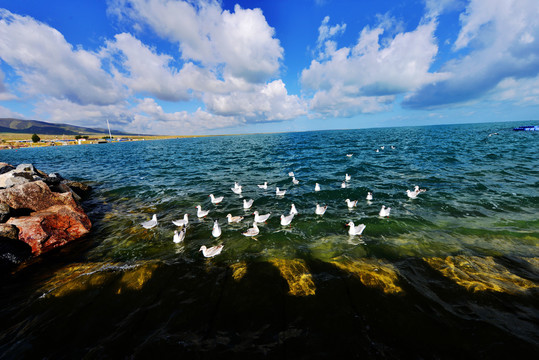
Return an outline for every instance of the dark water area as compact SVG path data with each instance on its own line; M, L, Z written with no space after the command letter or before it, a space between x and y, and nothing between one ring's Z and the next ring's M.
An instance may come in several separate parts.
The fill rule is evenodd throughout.
M93 196L85 205L94 225L90 235L66 247L24 263L12 273L1 275L0 310L0 359L45 358L257 358L302 359L343 357L373 359L535 358L539 353L539 133L511 131L515 123L478 124L214 137L1 151L0 161L16 164L31 162L39 169L93 185ZM241 234L253 224L253 211L272 214L266 223L259 224L260 234L252 239ZM180 244L173 243L174 221L189 213L186 239ZM203 257L199 247L224 244L222 254L210 259ZM280 226L279 215L289 213L292 202L300 212L288 226ZM367 225L361 237L348 235L346 222ZM154 229L145 229L139 224L150 219L156 213L159 223ZM222 234L217 240L210 234L215 219L221 224ZM412 200L405 193L416 185L426 190ZM227 224L226 214L246 217L240 224ZM211 211L206 219L197 219L195 205ZM329 206L323 217L314 213L316 203ZM208 195L225 196L223 203L213 206ZM392 207L390 217L379 217L381 205ZM243 210L242 199L255 199L252 209ZM242 196L230 191L236 181L243 186ZM284 198L275 196L275 186L288 190ZM346 199L359 200L356 208L348 209ZM352 175L346 189L340 188L346 174ZM300 183L294 186L288 174L292 170ZM268 190L256 187L267 180ZM367 192L373 192L373 201L366 201ZM322 191L314 192L315 182L320 184Z

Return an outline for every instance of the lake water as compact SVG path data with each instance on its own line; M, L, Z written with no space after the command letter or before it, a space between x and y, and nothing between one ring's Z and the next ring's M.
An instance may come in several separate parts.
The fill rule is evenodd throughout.
M211 137L0 151L0 161L16 164L30 162L44 172L58 172L67 179L84 181L95 187L91 198L85 205L94 225L90 235L58 251L27 262L13 274L3 277L0 304L0 358L213 358L217 357L326 358L330 356L361 358L525 358L539 353L539 133L511 131L516 123L482 124ZM254 239L241 234L252 225L254 209L271 216ZM186 238L182 244L173 243L174 221L186 214L190 214ZM208 260L198 251L202 245L211 246L224 244L223 253ZM289 212L292 203L300 211L289 226L280 226L279 216ZM367 225L361 237L348 235L347 221ZM157 214L159 225L148 231L139 224ZM405 193L416 185L427 190L412 200ZM211 235L214 219L222 226L222 235L216 240ZM226 214L245 216L240 224L226 224ZM211 211L206 219L197 219L195 205ZM316 203L329 206L324 216L314 215ZM391 207L391 216L382 218L378 214L382 205ZM251 210L243 210L242 199L255 199ZM230 191L236 181L243 186L242 196ZM225 197L220 205L210 203L210 194ZM355 208L347 209L346 198L359 201ZM275 187L288 190L284 197L275 196ZM346 189L340 188L346 174L352 175ZM287 174L292 170L300 184L294 185ZM373 201L365 200L368 191L373 192ZM256 187L267 180L268 190ZM319 183L322 191L314 192L315 183Z

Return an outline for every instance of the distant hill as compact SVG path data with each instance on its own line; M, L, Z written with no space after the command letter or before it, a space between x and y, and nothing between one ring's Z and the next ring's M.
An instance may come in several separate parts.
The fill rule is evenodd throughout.
M35 133L39 135L79 135L100 134L104 134L108 135L108 129L96 128L90 128L82 127L66 124L57 124L34 120L26 120L11 118L0 118L0 133ZM111 129L112 135L134 135L131 134Z

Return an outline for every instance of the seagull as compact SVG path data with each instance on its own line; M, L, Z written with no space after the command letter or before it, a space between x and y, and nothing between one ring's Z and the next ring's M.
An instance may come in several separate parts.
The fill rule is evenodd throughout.
M208 258L213 257L220 254L222 252L224 245L220 244L222 245L215 246L208 248L207 249L204 245L200 247L199 251L202 251L204 256Z
M197 205L196 208L198 209L197 212L197 216L200 218L202 218L208 215L209 211L210 210L205 210L207 211L202 210L200 205Z
M276 195L279 196L284 196L286 194L286 190L280 190L277 186L276 188Z
M414 188L414 191L418 193L422 192L426 192L428 190L424 189L420 189L419 186L416 185Z
M141 223L142 226L147 229L150 229L154 227L158 224L156 214L153 214L152 219L148 221Z
M327 208L327 204L326 206L321 206L318 204L316 204L316 207L315 214L320 215L322 215L326 212Z
M315 185L315 187L314 191L320 191L321 189L320 190L320 186L317 182Z
M346 184L344 180L341 185L341 188L346 188Z
M214 223L212 232L212 236L214 236L216 238L220 236L222 232L217 220L215 220Z
M414 191L406 190L406 193L409 198L413 199L417 198L417 197L419 193L419 192Z
M243 207L244 209L248 209L251 208L252 205L254 201L253 199L248 200L244 199L243 200Z
M366 200L370 201L373 200L373 196L371 192L368 192L367 197L366 195Z
M265 183L262 185L256 185L260 188L266 190L268 186L267 187L267 182L263 182Z
M234 188L237 189L241 188L241 187L236 181L234 184Z
M236 188L236 186L230 189L234 192L234 193L240 195L242 191L242 186L239 186L239 184ZM237 184L238 183L234 184L237 185Z
M184 215L183 219L178 220L174 220L172 221L174 225L179 226L187 226L188 222L188 214L184 214Z
M294 177L294 175L295 177L294 172L290 172L287 174L291 177Z
M396 147L392 145L391 144L391 149L396 149Z
M358 201L359 200L350 201L350 199L346 199L345 201L347 204L348 208L352 208L356 206Z
M173 240L174 243L179 243L183 241L185 237L186 233L186 229L185 227L179 232L179 234L177 230L174 231L174 235Z
M297 213L298 215L298 212L294 204L292 204L291 207L290 214L296 215Z
M345 225L350 227L348 232L350 236L351 235L361 235L364 230L367 227L363 224L361 224L356 227L352 221L351 221Z
M272 213L265 214L260 216L258 211L256 211L252 214L255 215L254 222L257 223L261 223L267 221L271 214Z
M281 218L281 225L284 226L289 225L292 221L294 217L295 214L292 214L292 213L286 216L284 215L281 215L280 220Z
M377 149L374 151L378 153L379 151L379 149Z
M388 207L386 209L385 205L383 205L379 213L379 216L384 217L389 217L391 209L392 208Z
M383 150L385 149L385 146L381 146L380 149Z
M219 204L224 198L223 196L215 198L213 194L210 194L209 197L211 198L211 202L214 204Z
M349 174L345 174L345 181L350 181L351 180L351 176Z
M257 227L257 223L255 220L253 223L253 227L246 230L247 231L241 234L245 236L251 236L249 237L255 236L259 234L259 228Z
M240 221L244 219L244 217L240 216L232 216L231 214L227 214L228 223L237 223L242 222Z
M298 185L299 184L299 180L298 180L294 177L292 177L292 180L293 184Z
M354 155L352 154L346 154L347 157L351 157Z

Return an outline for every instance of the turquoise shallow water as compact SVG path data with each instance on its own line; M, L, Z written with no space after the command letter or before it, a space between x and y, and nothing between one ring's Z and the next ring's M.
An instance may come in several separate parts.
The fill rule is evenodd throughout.
M39 170L60 172L64 177L88 182L96 189L86 206L95 226L90 235L76 244L32 262L6 280L1 303L0 349L8 358L33 357L143 357L158 353L169 358L179 354L203 357L235 355L299 358L325 357L330 354L372 358L452 358L461 354L482 358L537 353L539 346L538 314L539 244L539 133L511 131L514 123L482 124L214 137L8 151L1 152L1 161L16 164L31 161ZM273 214L254 239L240 235L251 225L253 210ZM171 242L175 227L171 222L186 213L190 216L186 239L180 246ZM225 244L221 256L206 261L198 251L201 245ZM367 225L362 237L349 237L344 223L351 221ZM299 212L290 226L280 226L279 215L288 213L293 202ZM138 225L156 213L160 224L149 231ZM417 185L428 190L411 200L404 191ZM217 240L210 235L214 219L220 222L223 232ZM241 224L227 225L226 214L246 216ZM211 211L206 220L197 220L195 205ZM329 205L325 216L314 215L315 203ZM389 219L377 216L382 204L392 208ZM214 206L207 195L226 196L222 204ZM255 199L251 211L242 210L242 199ZM235 181L244 186L241 197L231 192ZM349 211L344 199L359 200L357 207ZM284 197L275 197L275 186L288 190ZM352 177L345 189L339 188L347 172ZM287 172L294 171L300 185L293 185ZM266 181L270 186L264 191L255 186ZM62 333L69 345L51 334ZM368 191L373 192L373 201L364 200ZM313 191L317 181L323 190Z

